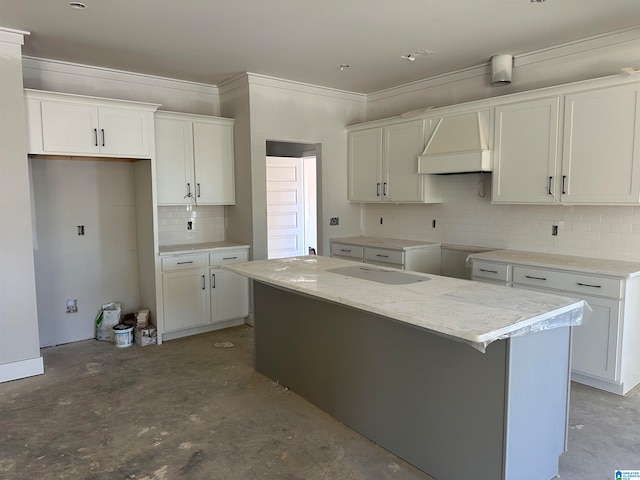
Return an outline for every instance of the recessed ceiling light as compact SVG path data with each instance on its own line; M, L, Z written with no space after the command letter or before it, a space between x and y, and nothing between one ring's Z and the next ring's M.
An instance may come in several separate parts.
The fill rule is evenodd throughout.
M69 7L73 8L74 9L83 10L87 8L87 5L83 3L75 1L73 1L69 3Z
M343 64L339 65L339 71L344 71L349 68L350 68L350 65L348 64Z
M543 3L546 1L544 0L529 0L529 3L535 3L533 4L539 3Z

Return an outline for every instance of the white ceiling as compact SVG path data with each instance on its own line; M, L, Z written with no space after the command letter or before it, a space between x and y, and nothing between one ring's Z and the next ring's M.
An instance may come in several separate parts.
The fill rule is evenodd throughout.
M23 50L25 55L118 69L218 85L244 71L361 93L369 93L418 80L487 63L491 55L499 53L522 54L589 37L640 25L640 0L547 0L543 3L531 3L527 0L136 0L84 0L87 10L70 9L68 0L0 0L0 27L31 31ZM423 49L432 50L434 54L409 62L399 57ZM349 64L351 68L340 71L339 64Z

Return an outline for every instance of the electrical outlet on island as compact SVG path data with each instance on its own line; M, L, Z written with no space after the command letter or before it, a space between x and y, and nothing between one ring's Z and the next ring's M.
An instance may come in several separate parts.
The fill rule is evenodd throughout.
M330 220L330 226L335 226L339 225L339 217L331 217Z

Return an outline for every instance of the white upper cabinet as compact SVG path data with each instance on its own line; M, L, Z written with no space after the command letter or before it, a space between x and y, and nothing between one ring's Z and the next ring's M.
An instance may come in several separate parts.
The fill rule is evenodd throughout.
M235 203L233 132L233 120L222 118L164 112L158 112L155 119L156 137L156 157L157 203L161 205L181 205L187 203L202 205L222 205Z
M496 106L494 165L492 184L494 203L509 203L618 204L638 204L640 200L640 87L637 83L566 94L568 95ZM563 122L559 120L563 110Z
M383 152L383 127L348 132L348 154L349 182L348 199L352 202L370 203L381 201L382 175L381 171Z
M363 203L387 202L392 203L436 203L440 201L435 193L431 178L418 174L418 156L422 153L425 143L425 118L376 127L350 130L348 134L349 201Z
M553 203L558 198L557 179L559 169L558 138L559 96L547 99L530 101L497 107L495 115L495 131L492 185L493 192L492 199L493 203Z
M104 157L150 158L152 153L151 144L153 124L153 113L159 105L48 92L25 90L27 120L28 126L28 150L31 154L91 156Z
M639 84L634 84L567 95L565 99L564 140L561 189L563 202L576 204L580 203L593 204L637 204L640 200L640 133Z

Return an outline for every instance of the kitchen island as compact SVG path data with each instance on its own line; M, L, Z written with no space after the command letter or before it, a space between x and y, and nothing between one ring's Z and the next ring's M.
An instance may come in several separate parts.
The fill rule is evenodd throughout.
M584 301L430 275L371 266L332 258L311 256L229 265L229 269L254 280L255 348L256 370L294 391L351 428L438 479L517 480L549 480L558 474L558 457L566 450L571 336L570 326L581 323ZM360 279L347 267L363 269Z

